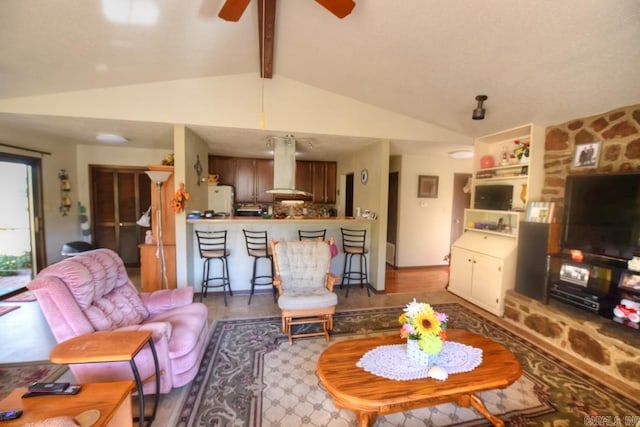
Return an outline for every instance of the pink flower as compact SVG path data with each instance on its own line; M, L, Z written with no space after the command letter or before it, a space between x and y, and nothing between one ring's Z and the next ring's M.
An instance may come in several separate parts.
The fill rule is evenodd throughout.
M403 323L401 330L401 334L411 335L416 333L415 332L414 328L410 325L405 323L404 325Z

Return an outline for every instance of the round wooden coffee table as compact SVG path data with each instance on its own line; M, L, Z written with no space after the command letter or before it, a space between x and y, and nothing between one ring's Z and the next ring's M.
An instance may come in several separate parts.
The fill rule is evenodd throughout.
M483 349L483 362L471 372L450 375L446 381L439 381L432 379L424 379L405 381L390 380L370 373L355 365L367 351L379 346L406 343L398 335L366 338L349 340L336 343L323 352L318 361L317 368L318 376L337 407L348 409L356 412L360 426L372 426L378 415L405 411L450 402L466 407L471 406L490 421L495 426L504 426L504 422L489 412L481 400L474 394L481 391L507 387L517 380L522 374L521 364L512 353L502 345L482 336L467 331L448 329L447 334L448 340Z

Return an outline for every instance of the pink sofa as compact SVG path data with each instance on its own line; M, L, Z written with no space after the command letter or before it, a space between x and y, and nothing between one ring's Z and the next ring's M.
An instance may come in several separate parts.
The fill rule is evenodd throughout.
M116 253L108 249L98 249L82 253L45 268L28 286L34 293L56 340L62 342L73 337L98 331L114 331L147 330L152 331L161 371L160 393L168 393L172 388L185 385L195 377L205 350L208 336L207 308L203 303L193 303L193 288L183 288L156 291L152 293L139 293L128 277L123 262ZM79 364L69 365L78 382L103 382L134 378L128 362L107 363ZM150 348L146 345L135 358L142 380L154 374L154 364ZM155 393L155 381L148 381L144 388L145 393Z

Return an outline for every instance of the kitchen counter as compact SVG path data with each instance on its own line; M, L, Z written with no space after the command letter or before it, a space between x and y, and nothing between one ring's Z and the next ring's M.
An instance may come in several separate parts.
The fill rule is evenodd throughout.
M353 222L358 221L362 221L366 222L375 220L362 218L344 217L288 217L280 219L281 218L263 218L259 216L233 216L229 217L219 217L209 218L187 219L187 223L197 224L202 223L209 223L214 222L218 223L223 222L239 222L237 221L245 222L286 222L323 223L337 221L349 221Z
M237 290L239 295L249 293L253 259L247 253L243 229L255 231L267 231L269 238L291 240L298 240L298 230L310 230L327 229L326 239L333 237L339 253L331 262L331 272L341 277L344 260L344 254L342 250L342 240L340 228L361 229L367 229L366 244L369 248L371 241L371 226L376 220L360 218L331 217L313 218L265 219L261 217L242 216L236 217L201 219L186 219L192 234L197 230L210 231L227 230L227 246L231 253L228 258L231 287L235 294ZM194 235L193 246L189 252L190 265L189 272L189 283L193 285L195 291L200 293L200 285L202 278L203 261L199 255L197 240ZM265 274L268 272L260 270L258 274ZM262 264L262 268L266 269L266 265ZM264 287L259 291L265 291Z

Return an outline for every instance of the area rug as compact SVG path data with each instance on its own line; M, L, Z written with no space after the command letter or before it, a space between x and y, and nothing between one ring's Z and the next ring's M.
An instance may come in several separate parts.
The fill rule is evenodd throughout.
M355 413L335 408L330 397L323 389L315 373L318 356L327 346L323 338L297 339L291 347L281 331L280 318L219 320L214 327L199 373L189 387L176 422L177 427L206 426L250 426L254 427L289 426L336 426L357 425ZM633 415L637 413L637 404L618 392L576 370L569 364L518 336L489 319L458 304L435 304L436 310L449 314L449 328L469 330L489 337L513 351L523 365L523 376L508 388L478 394L489 410L513 426L563 426L584 425L585 416ZM472 409L449 404L378 417L376 426L482 426L490 424ZM336 315L332 342L364 335L398 333L397 319L402 307L348 311Z
M0 365L0 399L4 398L14 389L18 387L25 387L34 382L49 382L54 381L62 375L68 369L66 365L62 365L39 362L27 363L6 364Z
M8 305L6 306L0 306L0 316L4 315L20 308L20 306L18 305Z

